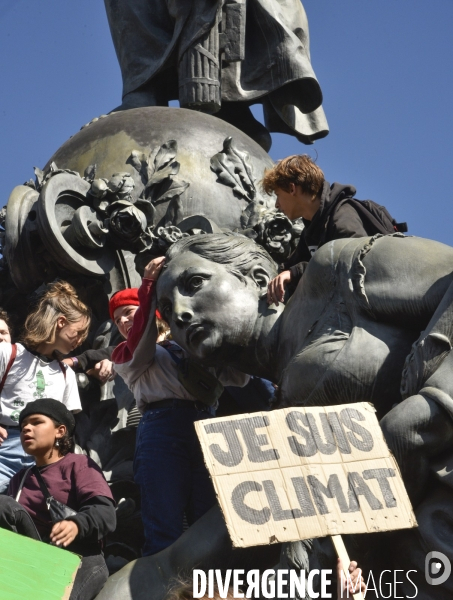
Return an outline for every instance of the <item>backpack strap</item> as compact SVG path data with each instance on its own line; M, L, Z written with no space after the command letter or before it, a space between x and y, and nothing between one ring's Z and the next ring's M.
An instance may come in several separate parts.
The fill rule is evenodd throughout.
M15 360L17 353L17 347L16 343L11 345L12 350L10 359L8 363L4 374L2 379L0 383L0 394L1 394L9 372Z
M46 500L46 502L52 497L37 466L36 465L32 467L32 471L35 475L42 492Z
M24 483L28 475L28 474L32 468L33 467L29 467L25 472L22 478L19 486L18 491L15 498L16 502L19 502L19 500Z

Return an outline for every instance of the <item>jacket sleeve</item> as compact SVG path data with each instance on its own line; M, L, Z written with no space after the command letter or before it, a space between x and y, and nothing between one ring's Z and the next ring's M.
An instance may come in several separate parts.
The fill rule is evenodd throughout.
M362 221L357 211L349 204L346 202L332 215L332 224L329 230L329 235L326 241L331 241L335 239L368 237L368 234L365 229Z
M303 231L298 244L294 251L283 264L283 270L290 270L294 266L302 262L307 262L311 259L311 255L310 251L307 246L304 236Z
M92 368L99 362L105 359L111 360L112 354L116 346L109 346L109 347L98 349L97 350L91 349L87 350L81 354L76 357L78 361L78 365L74 370L77 372L84 372Z
M112 359L115 365L115 371L123 377L128 385L133 384L154 362L156 349L157 329L155 317L156 305L156 280L143 279L142 284L138 291L139 307L135 314L133 324L126 341L118 345L113 352Z
M68 518L76 523L78 527L78 540L84 540L97 541L102 539L109 533L114 531L116 527L116 512L113 500L104 496L96 496L89 499L78 508L77 514Z
M308 264L308 261L304 261L291 266L289 269L291 276L291 284L297 285L299 282Z

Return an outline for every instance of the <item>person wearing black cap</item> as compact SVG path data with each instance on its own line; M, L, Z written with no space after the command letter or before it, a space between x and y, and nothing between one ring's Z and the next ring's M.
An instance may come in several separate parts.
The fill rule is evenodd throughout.
M100 592L109 574L102 554L100 540L116 528L116 516L113 496L100 468L88 456L72 453L74 444L72 436L75 426L74 416L63 403L53 399L43 398L27 404L19 416L20 438L25 452L34 458L36 465L21 470L11 479L6 496L0 496L0 527L64 548L82 556L82 563L75 580L70 600L91 600ZM45 493L72 510L73 514L57 522L48 509Z

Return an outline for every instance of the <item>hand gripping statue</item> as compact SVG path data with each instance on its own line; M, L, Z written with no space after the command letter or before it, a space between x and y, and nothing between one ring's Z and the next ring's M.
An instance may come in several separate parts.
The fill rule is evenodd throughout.
M243 236L231 234L189 236L173 245L167 253L166 267L158 282L158 308L170 324L174 340L206 365L227 364L251 374L267 377L280 385L280 406L337 404L368 400L375 405L388 444L396 457L417 516L419 528L387 534L361 536L370 548L385 544L380 556L389 568L419 571L411 574L421 598L442 600L453 593L451 578L439 586L430 586L424 577L425 557L431 551L441 552L453 562L452 508L453 504L453 374L453 248L430 240L400 235L335 240L323 246L314 255L288 305L268 306L266 298L267 284L276 274L276 266L264 249ZM151 572L177 573L177 568L220 568L209 566L217 560L231 565L233 554L220 516L209 513L170 548L145 566ZM292 565L311 565L306 543L287 544L286 555ZM406 596L414 596L414 586L409 585Z
M296 135L301 142L310 144L328 133L328 127L321 104L322 94L310 62L308 22L300 0L120 0L104 0L112 36L123 78L123 103L117 110L150 106L167 105L169 100L179 99L181 106L213 114L235 125L268 150L272 144L268 130ZM258 102L263 103L266 128L253 118L249 106Z

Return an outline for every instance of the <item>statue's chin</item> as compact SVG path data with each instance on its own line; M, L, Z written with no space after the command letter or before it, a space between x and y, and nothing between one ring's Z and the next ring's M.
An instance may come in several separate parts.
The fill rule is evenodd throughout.
M207 336L201 336L187 348L188 352L195 358L202 360L212 358L218 354L222 344L222 336L219 332L211 330Z

